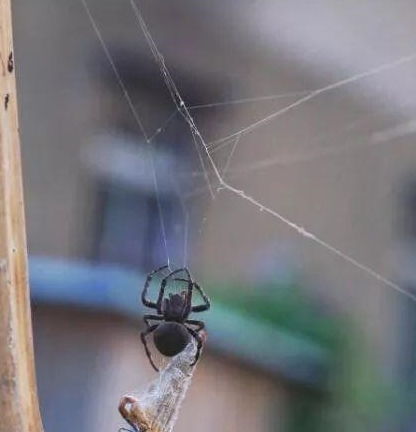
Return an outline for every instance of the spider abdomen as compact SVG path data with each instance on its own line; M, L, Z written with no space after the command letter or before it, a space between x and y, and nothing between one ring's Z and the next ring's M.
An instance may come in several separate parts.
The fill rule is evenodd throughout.
M165 322L157 327L153 334L154 344L161 354L171 357L181 352L187 345L190 341L191 337L185 326L179 323L175 322Z

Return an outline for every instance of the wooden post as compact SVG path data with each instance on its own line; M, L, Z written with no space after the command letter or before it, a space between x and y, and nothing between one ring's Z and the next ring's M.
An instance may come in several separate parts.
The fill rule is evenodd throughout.
M17 105L15 75L15 66L12 37L11 0L0 0L0 171L0 432L42 432L42 427L39 412L35 376L30 307L27 273L27 259L20 150L17 114Z

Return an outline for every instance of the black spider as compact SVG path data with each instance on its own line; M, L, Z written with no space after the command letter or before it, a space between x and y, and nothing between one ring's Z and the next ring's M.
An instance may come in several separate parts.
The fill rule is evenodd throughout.
M192 366L198 361L203 342L199 333L206 325L201 321L188 319L191 312L200 312L208 310L210 306L210 302L200 286L192 280L189 270L186 268L181 268L173 271L163 278L161 282L158 297L156 302L152 302L146 298L148 288L153 277L157 273L167 268L169 266L164 266L148 274L143 290L141 298L144 305L150 308L156 309L158 315L144 315L144 321L147 327L145 331L141 333L141 339L145 348L146 354L151 364L156 371L159 371L152 359L146 340L146 336L153 332L154 343L157 349L165 356L173 356L181 352L190 341L192 335L197 341L197 351ZM179 294L169 294L168 298L164 298L164 294L166 286L169 280L187 282L187 290L183 291ZM196 306L192 306L192 296L194 288L198 291L204 300L204 304ZM187 279L172 277L181 272L186 273ZM150 324L149 321L163 321L158 324ZM188 327L195 326L195 329Z

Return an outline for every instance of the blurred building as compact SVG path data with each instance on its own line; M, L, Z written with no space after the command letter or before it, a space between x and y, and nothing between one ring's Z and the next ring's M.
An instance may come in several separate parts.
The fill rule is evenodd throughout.
M40 260L33 271L37 362L45 423L52 428L95 431L118 426L114 403L123 392L149 381L150 371L138 341L135 314L128 306L136 282L138 290L145 274L165 259L166 245L174 264L181 265L185 248L193 271L208 287L241 285L241 297L261 286L301 285L305 298L321 306L308 309L308 323L326 316L335 333L348 321L348 345L343 338L326 345L310 336L305 326L285 328L283 340L280 317L270 325L273 343L260 342L255 357L243 343L228 346L236 336L230 332L231 300L210 320L212 343L199 369L177 430L188 430L196 424L203 431L220 410L225 430L301 430L302 420L322 431L336 424L338 430L414 430L414 419L408 408L414 385L414 304L372 276L290 229L287 225L226 190L219 191L207 159L196 150L191 133L172 103L128 2L92 1L88 3L148 133L152 140L158 195L145 144L81 3L43 0L34 4L15 1L14 8L29 251L32 255L66 259L60 268L54 260ZM413 198L401 199L403 191L414 190L412 176L416 161L414 112L415 62L406 57L414 51L413 5L410 1L334 3L324 0L316 2L231 1L193 2L186 0L156 1L142 5L148 25L182 94L199 126L228 182L373 270L414 290ZM238 138L229 164L230 152L236 141L222 139L276 112L308 92L354 76L358 79L322 94ZM112 282L113 291L104 307L107 289L99 282L94 292L90 278L73 279L80 264L84 275ZM107 268L121 268L139 272L129 281L105 273ZM291 337L306 342L293 355ZM66 273L69 283L52 295ZM258 338L257 320L253 318L253 339ZM301 364L315 365L303 374ZM77 396L80 386L90 389ZM271 345L269 356L260 354ZM182 245L187 233L189 248ZM233 100L237 103L212 105Z

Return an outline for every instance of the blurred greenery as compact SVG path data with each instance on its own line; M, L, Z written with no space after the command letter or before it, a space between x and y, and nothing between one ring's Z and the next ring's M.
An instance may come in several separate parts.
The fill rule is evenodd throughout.
M242 314L268 323L296 334L300 334L328 347L335 347L340 336L338 319L326 313L322 313L319 306L314 304L305 294L300 285L292 284L286 284L266 283L254 286L244 286L236 283L227 285L218 283L206 288L216 304L220 303L228 308L236 310Z
M281 329L306 337L330 350L331 354L331 364L326 385L320 392L294 392L290 396L291 415L288 421L288 430L292 432L317 431L349 431L362 432L376 428L387 422L386 413L391 413L399 398L398 394L385 383L369 348L370 344L354 317L343 316L338 310L336 315L309 298L300 284L261 283L252 286L235 283L225 284L215 283L207 288L214 301L247 316L273 325Z

